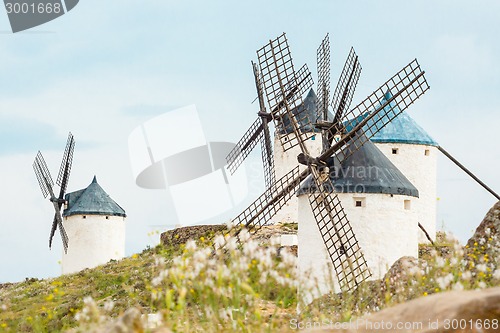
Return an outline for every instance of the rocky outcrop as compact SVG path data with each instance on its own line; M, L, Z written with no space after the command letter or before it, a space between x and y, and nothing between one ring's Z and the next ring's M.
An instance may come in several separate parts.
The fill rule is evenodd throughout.
M490 209L481 223L477 228L473 236L468 240L466 249L469 254L469 258L471 258L478 263L487 255L488 261L497 268L500 263L500 201L499 201Z
M294 322L297 328L322 327L317 329L306 330L306 332L359 333L387 332L402 333L491 333L500 331L500 287L476 291L456 291L437 294L413 300L346 323L333 323L326 321L319 323Z
M186 243L189 239L198 240L202 237L208 239L214 236L215 234L228 232L228 227L225 225L202 225L198 226L193 226L183 227L167 231L161 234L161 243L165 246L177 246ZM284 234L297 234L297 224L289 223L278 224L265 226L260 227L257 231L252 232L252 238L260 243L268 243L274 238L278 238ZM297 247L291 247L287 246L293 253L297 253Z
M177 246L186 243L189 239L198 240L202 237L206 238L211 237L216 233L220 233L227 230L227 225L201 225L199 226L195 226L183 227L167 231L161 234L161 243L165 246Z

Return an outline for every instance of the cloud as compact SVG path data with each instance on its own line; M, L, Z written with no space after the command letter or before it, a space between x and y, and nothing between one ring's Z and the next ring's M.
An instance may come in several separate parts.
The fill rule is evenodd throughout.
M493 52L490 45L482 42L479 37L472 35L454 35L447 34L436 37L435 44L433 50L436 62L435 68L442 72L450 79L462 82L466 81L470 83L484 83L485 78L492 78L495 59Z
M147 116L153 116L162 114L171 110L177 109L181 107L181 105L159 105L139 104L124 107L120 110L121 114L128 116L138 117Z
M38 150L45 149L60 149L66 140L59 136L56 131L54 126L37 120L10 115L0 115L0 155L18 154L31 152L34 153Z

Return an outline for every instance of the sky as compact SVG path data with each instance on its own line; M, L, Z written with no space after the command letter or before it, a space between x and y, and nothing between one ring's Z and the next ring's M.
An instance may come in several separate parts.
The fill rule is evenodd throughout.
M12 34L6 13L0 13L0 231L0 282L19 281L27 277L52 277L60 274L61 244L58 237L51 251L47 247L54 209L41 195L31 166L37 150L41 149L54 178L57 174L68 131L72 132L77 142L68 190L75 191L87 187L95 174L101 186L128 212L126 254L138 253L155 241L150 231L178 222L167 191L142 189L135 185L128 152L128 137L133 129L155 116L186 105L195 104L208 141L237 141L254 120L258 105L252 102L256 97L251 61L256 59L256 49L286 31L296 67L306 62L315 76L316 49L326 33L330 34L332 61L332 82L336 82L351 45L355 48L363 68L353 102L353 107L415 57L424 70L431 89L407 111L436 141L496 191L500 192L498 135L500 92L500 3L496 1L333 1L329 0L299 1L285 0L255 1L84 0L68 13L48 23L20 33ZM444 157L438 159L438 228L454 233L461 241L466 241L496 200ZM217 218L222 223L233 217L258 195L263 182L256 166L261 154L255 153L249 159L250 192L245 202ZM184 132L187 137L190 129L187 123Z

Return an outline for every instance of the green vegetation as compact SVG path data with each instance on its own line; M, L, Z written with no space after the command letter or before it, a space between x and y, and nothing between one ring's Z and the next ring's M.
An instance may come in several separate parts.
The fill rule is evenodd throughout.
M425 259L405 258L392 267L383 280L364 283L356 292L331 295L319 299L307 306L299 303L303 294L297 295L298 285L301 293L310 292L314 285L307 277L300 277L296 268L296 257L286 251L277 251L277 243L259 244L243 231L239 236L241 246L231 236L216 236L213 244L203 237L179 246L168 248L160 246L117 262L54 279L44 280L30 279L21 283L0 287L0 332L59 332L74 328L73 332L87 332L93 327L106 325L131 307L136 307L144 314L158 313L164 326L179 332L204 331L208 332L293 331L289 320L308 321L328 320L343 321L415 298L449 290L480 289L500 285L500 275L495 258L490 258L487 251L500 247L496 236L480 240L472 246L462 247L453 239L441 239L436 249L429 246L420 248ZM296 311L298 305L302 310L299 316Z

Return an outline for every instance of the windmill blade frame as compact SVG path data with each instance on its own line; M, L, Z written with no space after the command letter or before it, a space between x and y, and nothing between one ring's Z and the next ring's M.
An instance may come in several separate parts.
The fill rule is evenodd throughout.
M315 199L309 202L312 209L317 208L314 216L333 265L338 269L341 265L345 271L338 270L337 274L342 274L343 287L349 290L365 280L371 275L361 250L340 202L335 195L335 203L325 191L323 184L324 180L319 173L318 165L307 163L308 169L316 184L318 192L308 197ZM263 74L265 79L267 70L268 80L264 79L265 92L270 91L276 96L275 89L281 89L281 96L288 96L283 81L284 74L279 71L289 69L293 70L293 63L290 56L287 66L281 67L281 61L276 55L286 45L286 54L290 53L285 36L283 41L273 46L273 41L269 42L269 53L277 64L266 62L267 67L264 67ZM290 120L293 132L303 155L310 156L301 131L300 124L292 110L303 104L301 95L296 97L292 99L285 98L282 102L284 111ZM339 252L339 247L344 249L343 256L336 256ZM316 199L322 199L319 205ZM268 96L268 101L273 99ZM337 238L337 243L333 240Z
M286 203L296 192L302 180L306 178L309 173L305 172L300 173L298 165L296 166L282 177L276 181L273 187L269 188L262 194L233 220L234 225L243 225L250 233L254 233L267 223Z
M353 128L350 133L342 138L327 151L317 158L310 158L310 164L326 165L329 158L335 158L339 164L357 150L361 148L368 140L385 126L389 122L380 117L374 120L370 131L364 132L363 139L356 144L349 148L347 144L352 137L380 112L389 104L389 102L381 105L373 111L370 117L366 117ZM264 225L264 223L274 216L273 211L268 207L278 200L282 200L283 196L287 195L286 190L293 190L294 188L290 186L280 186L280 190L276 191L271 191L267 194L263 194L251 204L239 215L234 220L237 224L250 225L253 221L257 221L257 225ZM417 92L411 91L404 95L411 100L404 103L404 107L400 108L402 112L412 103L429 89L424 75L425 71L421 71L415 75L416 79L411 80L405 85L399 85L398 95L400 95L408 89L416 90L416 86L421 88ZM395 78L400 76L405 69L416 61L416 59L392 77L377 90L355 108L360 108L362 105L375 105L376 101L373 101L373 96L378 96L377 92L386 87L388 82L392 82ZM299 183L305 179L310 173L308 168L292 179L288 179L286 183L291 184ZM393 99L396 103L402 102L402 99ZM288 176L286 174L278 183ZM397 104L390 110L400 106ZM342 151L342 153L335 153L338 151ZM369 104L364 101L371 101ZM273 197L268 197L270 193ZM265 213L265 216L259 216Z
M226 158L230 172L233 174L255 147L259 140L261 143L261 151L265 182L266 186L271 187L275 180L274 160L272 154L272 145L269 127L269 122L272 118L271 114L267 113L266 110L262 90L260 74L257 64L252 61L252 65L257 93L259 102L259 110L258 114L259 118L254 122L236 145L230 152Z
M54 186L54 182L51 176L46 163L40 151L38 151L33 164L33 168L39 184L43 197L46 198L52 192L52 186Z
M51 249L53 238L58 227L59 229L65 253L67 253L69 239L62 222L61 208L64 201L64 196L68 183L72 165L75 142L74 137L70 131L63 155L56 183L60 186L59 197L55 196L53 187L54 183L46 163L40 151L36 155L33 167L44 198L50 195L49 199L52 203L55 211L54 217L49 237L49 247Z
M57 203L53 203L56 210L56 212L54 216L54 220L56 221L56 225L59 229L60 234L63 245L63 248L66 254L69 244L69 238L62 223L62 219L61 214L59 207L56 207ZM51 248L52 243L52 239L55 233L54 223L53 225L49 240L49 248Z
M258 117L237 143L235 147L230 151L225 160L228 162L228 168L232 175L246 158L257 144L264 128L262 121Z
M337 85L332 98L331 104L334 114L333 124L336 126L342 121L345 110L348 110L352 101L353 97L361 72L362 68L360 64L359 59L354 50L354 48L351 48L338 81ZM336 127L336 131L339 131L340 127Z
M261 150L263 166L264 176L266 188L273 187L276 180L274 162L273 154L269 130L266 130L266 127L264 127L264 131L262 133L262 139L260 140L261 146Z
M284 33L257 51L257 55L262 79L262 86L277 130L285 130L288 126L287 121L292 124L290 117L296 118L300 128L301 137L290 135L284 135L278 136L284 152L300 144L305 140L313 136L313 133L306 133L302 130L312 123L302 106L302 97L303 93L311 88L313 84L312 76L306 65L302 66L297 73L294 68L290 51L285 33ZM295 109L295 113L287 112ZM284 109L286 103L287 110Z
M270 109L283 109L290 120L297 143L308 161L315 161L307 164L309 168L288 182L291 184L298 184L311 173L316 184L318 192L310 196L310 203L317 223L335 269L344 288L351 289L368 278L371 274L339 200L337 196L330 197L325 191L323 184L324 180L320 177L317 167L325 165L328 157L335 155L340 162L359 149L377 132L396 116L403 111L426 91L429 87L418 64L415 60L395 75L349 113L354 114L364 108L368 113L344 138L315 159L310 158L300 130L298 121L292 112L297 106L299 100L302 104L301 96L294 98L288 94L282 79L283 75L278 68L294 71L286 39L283 34L276 40L285 39L277 43L278 53L273 50L273 41L263 48L267 57L264 63L265 67L261 63L266 93L270 91L272 95L267 97ZM288 186L278 192L271 198L265 193L260 197L235 220L240 223L253 228L262 227L296 191L296 187ZM379 91L391 91L391 88L398 91L383 104ZM382 116L375 120L367 129L362 129L372 119L382 111ZM381 104L370 115L369 111L377 103ZM282 54L284 49L285 61L275 55ZM274 65L270 62L271 58L280 63ZM283 100L278 100L277 96L283 96ZM362 135L355 138L359 131ZM401 103L401 109L396 108ZM275 210L277 202L279 208ZM346 260L341 260L343 255ZM280 93L275 89L281 89ZM394 100L395 106L391 105Z
M70 172L71 171L75 142L74 138L71 131L68 136L67 143L64 151L62 160L57 179L57 184L61 187L59 199L62 199L61 196L66 190Z
M317 74L318 78L317 89L318 105L317 120L321 118L324 122L328 120L328 110L330 90L330 47L329 34L326 34L320 45L317 50Z
M370 277L372 274L369 269L363 254L338 196L335 192L327 193L323 184L318 181L319 179L318 175L314 176L316 170L312 169L314 179L319 190L318 192L308 194L309 203L321 235L339 281L341 290L351 290ZM327 181L329 188L334 189L329 178Z
M324 162L332 156L340 163L360 148L386 125L405 110L412 104L430 88L424 75L425 73L415 59L388 80L364 100L345 115L345 118L349 118L343 126L347 129L351 128L344 136L329 149L322 154L318 159Z

